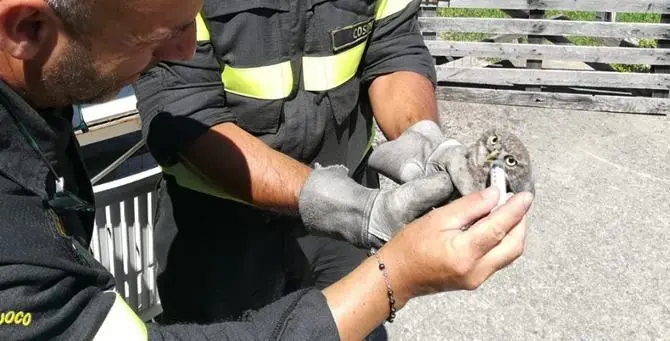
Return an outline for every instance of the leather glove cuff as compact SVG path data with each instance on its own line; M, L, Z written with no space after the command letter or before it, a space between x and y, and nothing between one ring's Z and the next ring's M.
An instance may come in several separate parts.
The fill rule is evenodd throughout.
M340 165L325 167L317 165L308 177L300 193L298 205L300 216L305 226L312 232L323 233L346 241L360 247L380 246L379 241L373 238L372 243L368 231L370 212L379 193L376 189L367 188L357 183L349 177L347 168Z

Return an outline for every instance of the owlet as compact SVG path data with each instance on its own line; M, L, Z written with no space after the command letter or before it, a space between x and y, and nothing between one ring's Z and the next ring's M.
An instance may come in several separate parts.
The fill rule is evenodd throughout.
M449 164L448 168L455 186L461 196L466 195L472 192L479 191L489 186L489 172L493 161L500 160L504 166L506 177L507 191L515 193L526 191L535 194L535 189L530 157L528 151L520 139L512 133L501 129L494 128L486 131L471 145L467 147L463 146L452 147L447 161Z

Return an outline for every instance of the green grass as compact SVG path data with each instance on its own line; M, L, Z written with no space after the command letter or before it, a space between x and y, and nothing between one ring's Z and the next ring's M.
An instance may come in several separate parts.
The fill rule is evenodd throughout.
M503 11L495 9L460 9L438 8L438 16L459 17L503 18L509 17ZM661 14L630 13L617 13L616 22L659 23ZM558 15L565 15L571 20L588 21L592 21L596 20L596 12L562 11L548 10L545 15L546 19ZM482 40L490 36L489 34L473 32L467 33L444 32L439 35L442 39L458 41L477 41ZM597 46L601 45L601 41L598 37L575 36L566 36L573 44L583 46ZM609 64L616 70L620 72L649 72L649 67L635 64L631 65L617 64ZM642 39L640 42L640 47L656 47L656 41L652 39ZM487 58L488 61L495 62L495 58ZM526 38L521 38L524 43Z

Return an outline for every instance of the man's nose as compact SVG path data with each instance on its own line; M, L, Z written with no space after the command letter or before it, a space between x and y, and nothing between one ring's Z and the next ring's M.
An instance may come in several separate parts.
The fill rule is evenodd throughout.
M193 25L180 36L167 42L158 48L155 52L155 58L159 60L181 60L181 61L190 59L194 56L196 47L196 36L195 25Z

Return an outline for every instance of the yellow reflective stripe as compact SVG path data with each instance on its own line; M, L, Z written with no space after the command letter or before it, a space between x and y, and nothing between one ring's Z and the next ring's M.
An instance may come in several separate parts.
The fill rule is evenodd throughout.
M101 326L92 341L110 341L114 340L135 341L147 341L147 332L145 324L120 296L118 293L114 292L115 300L111 308Z
M196 16L196 25L197 41L209 41L210 39L210 35L207 27L200 13Z
M290 61L278 64L248 68L236 68L226 65L222 74L225 91L253 98L270 100L275 99L280 99L290 96L293 84L291 66ZM365 41L343 52L335 55L316 57L307 56L302 58L304 85L306 91L325 91L341 85L355 76L366 46Z
M376 15L375 19L380 20L401 11L409 5L413 0L378 0L377 3Z
M336 87L344 83L353 77L356 73L363 55L367 40L350 49L335 55L319 57L303 57L303 66L304 84L305 90L312 91L325 91Z
M167 167L161 167L162 171L173 176L178 184L183 187L199 192L224 199L236 201L245 204L250 205L250 204L232 196L219 187L214 184L193 166L189 165L187 161L184 159L183 163L179 163L173 166Z
M280 63L266 66L242 68L225 65L221 77L226 91L237 95L264 100L274 100L286 98L290 95L293 87L293 78L290 60ZM355 76L366 47L367 41L364 41L350 49L335 55L315 57L307 56L302 58L303 76L305 91L326 91L341 85ZM401 11L410 4L413 0L377 0L375 19L379 20ZM199 13L196 19L198 40L210 40L210 35L202 17Z
M225 65L222 74L222 80L226 91L236 94L253 98L270 100L286 98L290 95L293 85L293 79L290 61L286 61L278 64L258 67L244 68L238 68Z

